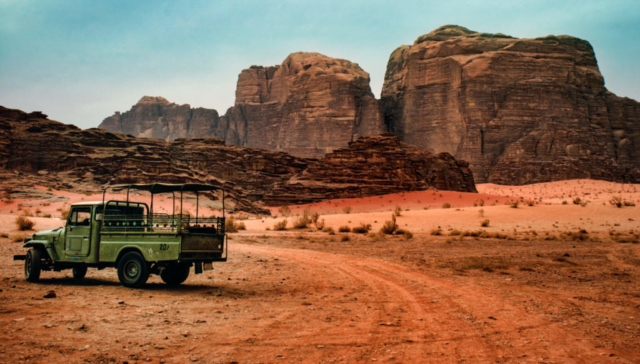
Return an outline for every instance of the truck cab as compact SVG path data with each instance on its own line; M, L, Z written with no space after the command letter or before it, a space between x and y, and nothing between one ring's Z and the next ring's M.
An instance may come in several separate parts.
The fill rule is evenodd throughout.
M88 268L102 269L115 266L122 284L129 287L139 287L145 284L150 274L159 274L165 283L173 285L184 283L193 265L196 275L212 268L212 262L225 262L227 258L227 242L224 226L224 191L215 186L200 184L155 184L116 185L108 188L127 190L127 200L106 200L106 188L103 194L103 201L74 203L71 207L64 228L37 232L30 238L25 239L24 248L30 249L26 255L13 256L17 260L25 260L25 274L27 281L34 282L39 279L41 271L72 269L74 279L83 279ZM198 217L199 195L213 192L222 192L222 217ZM174 213L154 213L153 208L153 195L171 193L173 197ZM183 211L183 198L186 193L196 193L196 216L175 212L176 191L180 193L180 211ZM147 191L151 193L151 204L129 200L129 193L131 189Z

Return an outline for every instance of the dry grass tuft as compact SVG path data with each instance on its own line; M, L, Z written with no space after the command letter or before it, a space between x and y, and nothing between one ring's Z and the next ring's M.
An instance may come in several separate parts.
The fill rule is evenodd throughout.
M19 231L31 230L35 224L35 223L26 217L24 216L18 216L15 221L16 226L17 226Z
M369 224L361 223L360 226L354 227L352 230L353 233L361 234L365 234L369 232L372 228L371 224Z
M482 221L481 220L480 225L482 227L489 227L490 223L490 220L486 219Z
M352 210L352 207L348 206L343 208L343 212L346 214L350 214Z
M289 207L285 205L285 206L280 207L278 211L279 211L280 215L285 216L283 217L288 217L291 215L291 211Z
M273 229L275 231L281 231L286 230L287 223L287 219L284 219L274 224Z
M379 232L382 234L390 235L394 233L398 228L395 215L392 215L392 220L388 221L385 221L385 223L382 227Z
M397 217L401 216L402 209L400 205L396 205L395 208L393 215Z
M246 230L246 225L242 222L236 222L234 216L225 219L225 232L230 233L234 233L239 231L240 230Z
M448 203L444 203L442 206L443 209L446 209L451 208L451 204L447 202Z
M493 258L489 257L465 257L460 261L453 266L453 269L457 271L465 271L474 269L487 271L488 272L492 272L497 269L508 269L512 266L509 260L503 257L497 257Z
M442 234L442 229L438 228L437 228L430 230L430 234L436 236L441 236Z
M351 228L347 225L342 225L344 226L340 226L338 230L341 233L347 233L351 232Z

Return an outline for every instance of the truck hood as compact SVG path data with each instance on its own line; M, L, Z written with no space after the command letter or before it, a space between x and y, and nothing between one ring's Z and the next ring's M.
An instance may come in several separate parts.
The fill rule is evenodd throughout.
M46 239L47 237L56 236L64 229L61 227L58 228L50 230L46 230L40 231L34 234L33 236L33 240L37 240Z

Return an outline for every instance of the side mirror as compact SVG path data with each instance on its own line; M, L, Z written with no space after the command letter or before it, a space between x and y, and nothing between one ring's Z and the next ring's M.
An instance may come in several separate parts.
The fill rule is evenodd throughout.
M102 219L102 213L97 213L95 216L95 220L97 221L101 221Z

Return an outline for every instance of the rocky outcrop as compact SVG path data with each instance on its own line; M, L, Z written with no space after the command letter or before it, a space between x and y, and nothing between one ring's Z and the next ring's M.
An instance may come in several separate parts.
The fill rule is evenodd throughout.
M344 148L338 149L328 154L318 162L312 163L302 172L296 175L285 183L279 183L264 197L264 201L272 205L286 204L293 200L297 203L309 203L338 198L361 197L406 191L426 190L432 188L468 192L476 192L473 176L466 162L456 160L448 153L433 154L402 142L393 134L387 133L374 137L361 137Z
M286 204L340 197L358 197L433 187L465 191L476 191L473 181L464 162L457 162L447 154L435 156L427 152L421 152L402 144L394 137L362 138L319 161L298 158L282 152L271 152L253 148L225 145L223 141L211 138L178 139L174 141L148 138L136 138L130 135L112 133L102 129L81 130L76 127L49 120L41 113L25 113L0 106L0 184L7 186L18 184L32 186L36 183L61 189L86 190L97 191L104 185L161 181L177 183L196 182L223 186L228 193L231 209L268 214L268 210L261 207L263 203Z
M213 137L224 140L226 129L219 124L220 119L216 110L203 108L191 108L189 104L180 105L171 103L162 97L156 97L144 96L131 110L124 113L116 112L113 116L106 118L98 127L114 133L121 133L133 135L138 137L163 139L169 141L182 138Z
M603 78L599 71L593 49L587 41L568 36L550 36L532 39L519 39L501 34L478 33L459 26L444 26L418 38L411 46L401 46L392 53L388 62L381 102L387 127L403 141L433 152L447 152L470 163L476 182L490 182L506 184L522 184L574 178L588 178L635 182L640 180L640 104L634 100L619 98L605 89Z
M99 128L136 136L173 140L186 137L213 137L225 140L227 144L258 148L275 151L283 151L299 157L317 158L356 139L360 136L377 135L385 131L384 125L378 102L370 90L369 75L356 64L346 60L332 58L316 53L297 52L289 55L281 65L271 67L253 66L242 71L238 78L235 104L220 118L215 110L203 109L192 109L187 105L175 105L160 97L145 97L129 111L122 114L118 113L104 120Z

